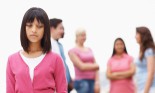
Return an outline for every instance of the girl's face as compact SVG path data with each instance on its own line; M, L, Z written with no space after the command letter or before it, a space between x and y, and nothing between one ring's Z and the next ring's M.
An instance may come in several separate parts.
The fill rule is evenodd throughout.
M139 43L140 45L141 41L141 37L139 33L138 34L137 32L135 37L138 44Z
M42 38L43 38L44 30L44 23L43 25L40 21L39 23L36 18L35 18L33 22L31 23L27 22L29 23L26 23L26 34L28 39L30 43L40 43Z
M124 44L121 40L117 40L115 43L115 47L114 45L116 53L119 54L124 53L124 48L125 48Z
M86 41L86 34L87 33L83 32L81 33L77 36L77 40L78 42L83 43Z

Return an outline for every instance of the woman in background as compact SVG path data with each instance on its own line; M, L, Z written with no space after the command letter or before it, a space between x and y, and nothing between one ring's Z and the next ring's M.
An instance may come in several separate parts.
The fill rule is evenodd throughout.
M76 89L77 93L98 93L100 92L99 83L99 72L98 74L99 67L95 60L92 50L84 45L84 44L86 40L86 33L85 29L81 28L79 28L76 32L76 46L70 50L69 51L69 56L71 60L73 63L75 70L75 77L74 88Z
M133 81L133 76L135 72L135 65L133 63L133 59L132 57L128 55L124 41L120 38L117 38L114 43L113 53L111 58L109 59L107 69L107 73L106 71L107 77L110 81L110 93L135 93L135 87Z
M155 93L155 46L150 30L146 27L137 27L136 30L136 40L140 47L139 56L138 60L136 61L137 71L136 75L137 79L137 83L138 93Z

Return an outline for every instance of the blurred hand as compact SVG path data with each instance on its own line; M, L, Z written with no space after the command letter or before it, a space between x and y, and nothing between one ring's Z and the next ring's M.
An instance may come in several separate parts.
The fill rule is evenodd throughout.
M113 72L112 74L113 76L117 76L120 75L116 72Z
M94 85L94 93L100 93L100 85L98 81L96 81Z
M96 63L93 64L96 66L96 70L99 70L99 65Z
M74 87L73 86L73 80L71 80L71 81L68 85L68 90L71 91L72 91Z

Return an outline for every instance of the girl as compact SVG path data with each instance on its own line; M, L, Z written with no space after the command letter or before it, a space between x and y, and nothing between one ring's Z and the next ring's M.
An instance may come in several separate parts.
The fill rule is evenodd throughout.
M114 47L112 56L109 60L108 63L107 72L107 76L110 81L110 93L135 93L135 88L132 77L133 77L133 76L135 72L135 67L133 63L133 58L127 54L127 52L124 41L120 38L117 38L114 43Z
M137 77L137 81L138 93L155 93L155 47L153 39L149 29L146 27L137 27L136 30L136 40L140 47L139 57L137 61L136 60L137 71L136 75Z
M7 84L6 89L7 93L54 93L55 90L58 93L67 93L67 85L64 65L60 57L56 54L52 52L51 52L50 31L49 19L46 13L43 9L33 7L28 10L25 14L22 21L20 35L21 44L23 48L24 49L10 56L9 55L6 73L6 78Z

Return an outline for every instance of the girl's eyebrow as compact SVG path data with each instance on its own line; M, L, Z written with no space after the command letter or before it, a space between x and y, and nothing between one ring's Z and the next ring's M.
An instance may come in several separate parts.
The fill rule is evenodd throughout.
M34 22L26 22L26 24L29 24Z
M31 24L31 22L27 22L26 25L29 24Z
M39 22L38 21L38 25L45 25L43 23Z
M45 25L43 23L39 22L38 21L38 25ZM32 24L34 22L26 22L26 24Z

